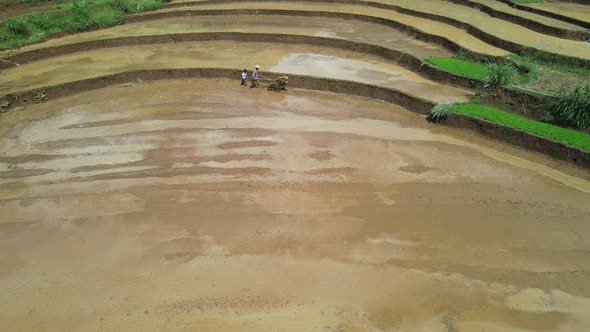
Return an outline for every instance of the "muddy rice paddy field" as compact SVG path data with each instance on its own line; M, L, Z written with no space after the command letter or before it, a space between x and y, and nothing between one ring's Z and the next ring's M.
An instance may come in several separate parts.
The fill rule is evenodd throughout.
M34 92L36 102L13 101L0 116L0 322L3 331L413 331L454 332L590 331L590 174L587 168L521 147L518 142L493 140L477 131L427 122L419 105L469 101L477 91L424 73L406 60L453 56L456 52L439 38L446 38L467 51L491 57L510 55L509 51L450 22L369 6L321 2L206 2L171 2L158 11L132 15L126 25L67 35L10 51L16 57L52 49L42 56L0 70L0 96ZM466 22L518 44L581 59L590 59L590 44L543 34L463 5L445 1L380 1L376 2ZM144 42L80 49L78 43L131 38L205 33L257 34L261 40L215 40ZM264 33L346 40L405 53L396 61L363 48L347 49L265 38ZM240 86L239 71L261 65L261 75L297 75L287 90L280 93ZM416 30L348 18L301 15L301 11L365 15L401 23ZM184 77L170 73L199 68L235 71L234 77ZM563 29L585 31L581 26L522 10L522 17ZM583 16L588 6L552 2L530 5ZM376 92L366 99L350 86L389 90L405 107L396 105ZM192 11L246 10L283 10L281 14L188 13ZM516 15L520 12L497 1L473 0ZM330 91L305 80L321 81L341 88ZM51 93L70 83L71 92ZM128 75L125 82L110 80L115 75Z

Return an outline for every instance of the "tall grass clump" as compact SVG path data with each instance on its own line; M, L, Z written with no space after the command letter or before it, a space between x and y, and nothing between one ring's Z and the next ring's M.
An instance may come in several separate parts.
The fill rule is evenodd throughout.
M432 122L438 122L441 120L446 118L450 113L454 112L455 107L453 104L449 103L442 103L434 106L431 110L431 112L429 116L428 115L428 120Z
M501 86L507 86L512 84L515 82L518 75L518 71L512 64L508 63L493 63L487 65L488 74L485 79L485 81L489 87L495 88Z
M80 22L88 21L90 18L90 12L88 4L84 1L75 1L72 3L72 7L69 11L70 17L71 15L72 20Z
M567 91L562 88L556 98L550 100L547 104L547 114L545 118L546 121L567 127L585 129L590 129L590 82L581 81L573 90Z
M30 29L27 24L27 23L24 19L17 17L13 18L10 18L5 21L3 25L6 30L15 36L26 37L30 35Z
M128 14L133 12L133 8L129 0L116 0L117 8L122 12Z
M38 14L30 17L29 21L31 25L32 25L41 30L46 30L44 31L50 30L56 27L58 22L55 20L56 16L55 14L40 13Z

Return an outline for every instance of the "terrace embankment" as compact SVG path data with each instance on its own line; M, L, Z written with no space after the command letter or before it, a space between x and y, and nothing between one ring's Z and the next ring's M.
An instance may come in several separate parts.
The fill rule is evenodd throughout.
M438 45L417 40L412 35L380 24L334 18L327 18L292 16L254 15L238 15L220 16L177 17L125 24L106 29L75 34L20 48L16 54L42 49L93 41L125 37L140 37L179 34L227 32L278 34L326 37L373 44L406 53L421 59L432 57L452 56L452 52Z
M405 21L417 28L416 24L420 24L420 20L428 22L423 29L432 29L432 23L439 20L442 25L450 26L455 25L457 29L476 38L512 52L522 52L528 50L541 50L558 55L562 62L575 63L579 65L590 66L590 51L584 42L563 39L524 29L519 25L500 19L492 17L478 10L457 4L437 0L413 1L394 0L369 2L368 6L347 4L327 4L320 1L316 3L303 2L299 3L279 4L263 1L235 0L235 3L212 4L196 2L192 5L202 9L253 9L274 9L340 12L346 12L377 17L388 18L401 22ZM435 34L444 35L450 39L458 39L447 32L440 30ZM393 6L392 9L381 9L374 6ZM412 23L410 17L415 18L415 23ZM183 8L173 8L172 10L183 10ZM404 14L395 11L400 9ZM184 2L178 1L179 5Z
M425 122L423 118L393 106L351 96L295 90L282 94L240 87L238 82L226 80L183 80L113 86L32 105L24 111L4 113L0 136L0 216L0 268L0 317L7 330L244 331L269 331L279 326L286 331L317 330L382 330L425 331L473 330L534 331L539 329L573 331L590 327L588 273L590 182L586 179L570 176L558 170L577 172L533 154Z
M588 8L588 4L576 3L569 3L561 1L558 2L554 1L546 1L542 3L518 4L514 5L519 9L529 11L568 22L590 29L590 9Z
M233 42L229 45L225 41L213 42L176 43L101 49L48 58L19 67L13 67L3 71L0 81L0 93L4 94L41 88L47 86L133 70L146 69L203 67L208 68L249 68L258 63L263 65L263 70L350 80L393 88L437 102L453 102L465 100L471 93L465 90L444 85L424 78L409 70L375 56L356 52L316 46L262 43Z
M441 44L450 43L457 45L470 52L491 56L501 56L509 54L509 52L489 44L468 33L462 29L441 22L388 10L358 5L315 2L310 3L306 2L284 3L260 2L239 1L234 3L226 3L212 4L195 2L188 7L176 7L160 10L158 12L135 15L129 18L130 22L142 21L163 18L177 17L181 15L191 15L195 13L206 16L206 12L217 15L221 14L226 15L233 13L234 15L245 14L268 14L293 16L349 18L392 26L419 36L429 41L436 41ZM171 5L184 5L184 2L172 3Z
M520 10L516 10L509 5L495 0L446 0L451 2L475 8L487 14L497 18L503 19L510 22L518 24L526 28L534 30L541 33L551 35L556 37L582 41L590 40L590 31L583 27L546 16Z

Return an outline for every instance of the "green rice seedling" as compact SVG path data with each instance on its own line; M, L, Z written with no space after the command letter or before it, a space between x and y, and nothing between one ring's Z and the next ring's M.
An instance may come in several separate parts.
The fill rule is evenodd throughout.
M465 104L457 104L455 108L454 112L458 114L462 114L467 116L481 119L511 128L530 133L534 135L549 139L590 152L590 135L574 130L565 128L542 122L533 120L495 108L483 105Z
M518 71L512 64L508 63L492 63L487 65L488 74L485 80L489 87L494 88L501 86L506 86L510 85L514 83L518 75Z
M453 104L449 103L441 103L443 104L438 104L433 107L429 116L428 115L428 120L435 123L440 121L441 120L446 118L450 113L454 112L454 110L455 106Z
M430 63L434 66L444 71L461 76L479 80L483 79L487 76L488 72L485 66L474 62L455 58L448 58L433 57L425 60Z
M574 128L590 129L590 82L580 81L576 87L570 91L563 89L559 92L556 98L552 98L546 105L547 113L545 120L562 126Z
M26 37L30 35L30 29L27 24L25 20L21 18L9 18L3 24L6 29L11 33L16 36Z

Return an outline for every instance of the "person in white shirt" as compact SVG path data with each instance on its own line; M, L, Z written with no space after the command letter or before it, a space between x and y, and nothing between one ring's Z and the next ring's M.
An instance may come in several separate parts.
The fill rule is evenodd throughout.
M247 71L245 68L242 73L241 80L241 85L246 86L247 86Z

